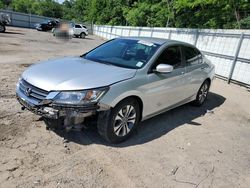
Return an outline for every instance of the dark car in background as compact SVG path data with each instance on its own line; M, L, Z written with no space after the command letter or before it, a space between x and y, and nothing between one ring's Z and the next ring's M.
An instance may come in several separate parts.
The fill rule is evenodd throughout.
M48 20L46 21L36 25L36 29L39 31L49 31L58 26L59 25L59 21L55 20Z

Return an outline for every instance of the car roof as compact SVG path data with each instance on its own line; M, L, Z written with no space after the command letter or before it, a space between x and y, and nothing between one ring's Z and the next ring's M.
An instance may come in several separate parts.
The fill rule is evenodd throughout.
M87 27L85 25L81 24L74 24L77 25L84 26Z
M161 45L166 44L171 44L182 45L195 47L193 45L185 42L175 40L167 39L160 38L148 37L121 37L119 38L126 39L137 40L141 40L152 43Z

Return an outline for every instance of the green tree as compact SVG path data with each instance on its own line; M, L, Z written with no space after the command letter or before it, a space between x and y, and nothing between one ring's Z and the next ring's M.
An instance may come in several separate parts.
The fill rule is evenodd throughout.
M40 15L45 16L58 18L62 18L63 14L62 7L63 6L53 0L13 0L11 4L11 6L15 12L16 11L26 13L31 13Z
M65 0L63 3L62 7L63 9L63 19L70 20L74 20L76 18L75 5L75 1L73 0Z
M79 22L93 22L97 24L122 25L140 26L163 27L202 28L249 28L250 0L65 0L63 4L59 4L56 0L0 0L0 7L11 7L16 11L28 13L32 13L40 15L66 19L67 20L73 20Z
M4 4L3 4L2 0L0 0L0 9L4 8Z
M62 18L63 16L63 11L62 7L59 3L54 1L55 0L39 0L41 1L37 1L36 7L36 11L35 11L38 15L49 16L47 17Z
M11 4L11 6L13 9L14 10L19 12L28 13L32 13L32 7L34 3L34 1L32 0L13 0Z

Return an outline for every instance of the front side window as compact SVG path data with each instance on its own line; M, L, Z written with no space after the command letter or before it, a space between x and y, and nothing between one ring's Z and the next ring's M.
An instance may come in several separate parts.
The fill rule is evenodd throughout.
M91 51L84 56L86 59L102 63L106 63L126 68L138 69L143 67L149 60L159 47L161 45L141 40L125 39L116 39L108 42L102 45Z
M154 65L153 69L155 69L157 65L161 64L165 64L172 65L174 68L175 69L181 66L182 62L180 48L179 46L171 46L173 47L169 47L163 51L156 61L155 65Z
M186 64L188 66L192 65L196 65L202 63L202 56L200 52L196 49L191 47L183 47L185 56Z

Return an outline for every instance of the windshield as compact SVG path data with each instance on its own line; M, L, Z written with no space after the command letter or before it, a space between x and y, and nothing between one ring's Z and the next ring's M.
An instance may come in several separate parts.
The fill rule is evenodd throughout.
M141 40L125 39L114 39L100 46L86 54L84 57L86 59L98 62L103 63L109 64L126 68L138 69L144 66L156 51L159 47L160 45Z

